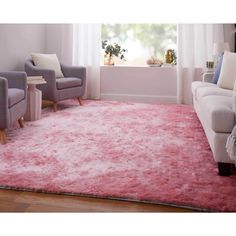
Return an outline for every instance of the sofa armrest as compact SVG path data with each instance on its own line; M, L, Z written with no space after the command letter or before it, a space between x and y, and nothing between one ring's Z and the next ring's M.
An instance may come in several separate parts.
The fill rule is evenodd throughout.
M63 73L65 77L74 77L82 79L82 84L84 84L86 79L86 67L80 66L68 66L61 64L61 68Z
M6 78L2 77L0 77L0 129L3 129L7 127L7 118L8 100L8 80Z
M212 82L214 74L214 72L205 72L204 74L203 72L202 81L205 82Z
M233 98L232 105L232 110L233 110L235 114L235 119L236 117L236 79L234 85L232 100Z

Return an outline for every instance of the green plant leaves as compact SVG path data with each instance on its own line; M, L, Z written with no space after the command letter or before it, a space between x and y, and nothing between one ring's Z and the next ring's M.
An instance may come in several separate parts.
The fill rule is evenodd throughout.
M125 53L129 51L126 49L122 49L120 45L117 43L111 44L113 43L108 43L108 40L104 40L103 42L102 40L102 49L106 50L105 51L105 55L106 54L110 56L114 56L113 55L120 58L121 60L125 60Z

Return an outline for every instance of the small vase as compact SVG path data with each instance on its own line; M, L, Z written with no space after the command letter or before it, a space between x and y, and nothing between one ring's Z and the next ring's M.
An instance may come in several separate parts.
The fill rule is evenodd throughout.
M114 65L115 64L113 56L108 55L110 54L105 54L104 57L104 65Z
M173 50L169 49L165 52L165 63L170 64L172 63L174 59Z

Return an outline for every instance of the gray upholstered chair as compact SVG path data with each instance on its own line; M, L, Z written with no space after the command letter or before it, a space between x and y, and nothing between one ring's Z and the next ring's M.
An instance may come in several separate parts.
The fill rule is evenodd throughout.
M57 102L68 99L74 98L78 99L80 105L82 105L80 98L84 95L86 82L86 68L79 66L66 66L62 64L61 65L62 72L65 78L56 78L54 70L44 69L37 68L34 64L32 60L27 60L25 64L25 70L28 76L42 76L46 81L48 83L42 86L39 85L36 87L42 91L42 96L43 100L53 101L53 107L54 111L57 111Z
M6 141L6 129L18 121L21 128L23 128L23 117L26 112L27 106L27 76L25 72L2 72L0 75L0 142L5 145Z

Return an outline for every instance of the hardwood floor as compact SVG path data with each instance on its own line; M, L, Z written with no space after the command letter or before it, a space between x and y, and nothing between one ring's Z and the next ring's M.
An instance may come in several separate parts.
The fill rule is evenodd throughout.
M9 190L0 190L0 212L194 212L192 210L181 208L151 204L122 201L103 199L84 197L53 194L38 193Z

